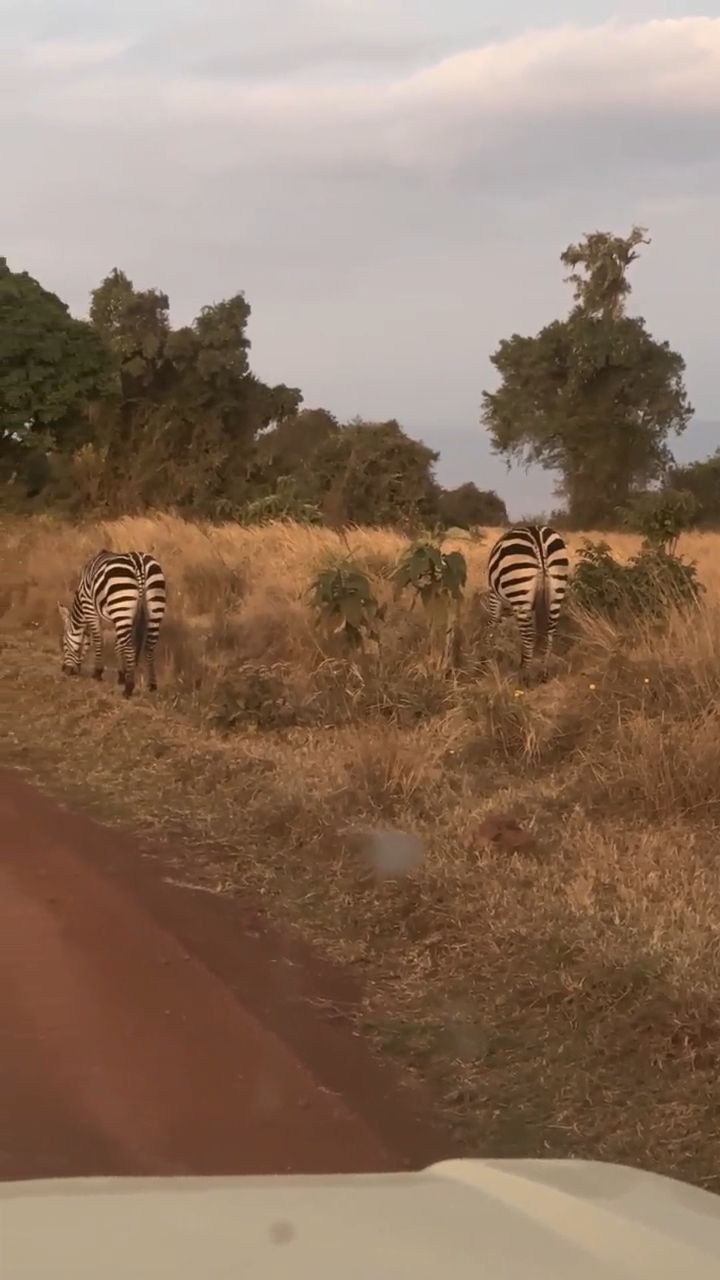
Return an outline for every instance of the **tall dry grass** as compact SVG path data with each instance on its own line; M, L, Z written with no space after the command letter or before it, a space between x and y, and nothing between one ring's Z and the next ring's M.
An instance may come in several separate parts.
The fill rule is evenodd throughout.
M317 630L304 592L317 569L349 548L333 531L285 525L256 529L199 526L164 516L75 528L45 518L7 523L0 555L3 691L0 719L8 759L27 761L68 794L102 801L105 812L163 835L183 834L192 878L217 887L250 889L272 912L363 973L366 993L363 1021L377 1041L434 1084L447 1115L479 1153L582 1155L627 1161L714 1185L720 1027L716 994L720 980L720 537L691 534L679 550L695 559L708 594L692 623L676 613L661 630L642 621L625 634L609 623L579 619L561 641L553 679L518 695L514 674L518 643L510 621L493 648L488 644L482 595L489 544L462 544L470 570L459 669L449 678L429 660L426 621L392 596L388 576L405 542L391 531L353 531L347 543L389 606L379 654L344 655ZM172 594L161 646L161 695L126 705L113 688L60 678L55 598L69 595L82 560L100 546L152 550L165 568ZM421 837L425 858L405 876L383 878L359 832L397 826ZM638 549L631 534L607 539L622 558Z

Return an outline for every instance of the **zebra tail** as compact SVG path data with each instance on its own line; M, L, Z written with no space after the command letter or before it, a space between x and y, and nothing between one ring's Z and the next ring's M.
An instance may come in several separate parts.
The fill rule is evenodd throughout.
M538 577L533 602L533 610L535 618L536 644L545 639L549 628L550 612L550 585L548 573L544 570Z
M147 609L144 591L140 591L135 612L133 619L132 630L133 641L137 663L140 661L145 643L147 632Z

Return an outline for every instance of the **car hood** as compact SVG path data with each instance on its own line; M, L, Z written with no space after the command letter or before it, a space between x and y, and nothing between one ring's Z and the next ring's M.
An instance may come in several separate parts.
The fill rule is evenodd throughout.
M91 1178L0 1184L0 1269L3 1279L131 1280L231 1280L400 1280L470 1280L607 1280L643 1276L708 1280L720 1276L720 1198L685 1184L621 1166L570 1160L453 1160L414 1173L371 1175L187 1178Z

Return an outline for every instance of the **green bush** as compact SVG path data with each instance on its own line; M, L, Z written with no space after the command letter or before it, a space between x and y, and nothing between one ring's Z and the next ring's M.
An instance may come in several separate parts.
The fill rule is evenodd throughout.
M362 647L365 639L378 640L377 623L383 620L384 609L379 605L368 578L351 560L319 571L310 588L311 602L317 612L319 620L335 634L341 635L351 647Z
M695 605L704 589L697 579L696 565L657 546L645 545L641 551L626 564L616 561L607 542L594 543L586 539L579 553L579 561L572 582L572 598L584 608L618 620L641 616L663 617L673 607Z
M431 651L446 669L457 663L459 652L459 639L458 624L467 578L467 562L460 551L444 552L432 542L424 541L413 544L402 557L392 575L396 598L409 587L413 592L413 606L419 598L430 623Z
M440 548L429 542L421 542L413 545L401 558L392 576L397 596L408 587L413 589L434 622L445 622L453 604L457 606L461 603L467 578L467 566L465 558L459 550L443 554Z
M679 538L696 521L700 508L699 504L693 494L684 490L667 489L636 495L622 514L626 526L641 535L647 547L664 549L667 554L674 556Z

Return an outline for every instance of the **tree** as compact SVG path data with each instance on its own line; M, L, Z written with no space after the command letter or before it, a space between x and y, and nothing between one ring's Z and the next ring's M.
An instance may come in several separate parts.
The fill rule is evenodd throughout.
M480 525L491 526L504 525L508 523L508 515L505 503L493 490L480 491L473 482L467 482L453 490L441 489L439 497L439 507L441 519L446 528L455 527L467 529Z
M27 273L12 273L5 258L0 258L0 459L5 472L30 466L37 472L39 455L51 450L78 447L89 434L88 403L106 391L110 366L101 342L88 324L72 317L63 301L48 291Z
M137 291L124 273L115 268L91 294L90 321L105 346L114 358L121 392L126 399L143 395L157 383L158 375L166 359L165 347L170 331L168 296L155 289Z
M341 431L335 416L322 408L314 409L301 409L278 420L272 428L264 431L258 436L248 475L254 487L263 495L274 492L279 482L285 478L292 477L297 487L311 489L315 488L312 476L311 459L314 453L332 437Z
M192 324L172 330L167 295L156 289L138 291L124 273L115 269L92 294L91 320L115 362L115 395L107 400L96 420L96 438L106 457L106 492L116 505L177 505L210 515L218 511L229 515L247 500L247 474L258 433L295 415L303 397L297 388L264 385L250 370L247 326L251 309L242 293L203 308Z
M601 232L589 233L578 245L571 245L560 255L563 265L572 268L565 281L573 285L576 304L588 315L603 315L617 320L622 316L625 302L631 290L626 274L629 267L638 257L637 246L651 243L644 228L635 226L628 237L624 238Z
M421 443L410 438L395 420L379 423L356 420L327 436L311 454L305 468L308 497L322 505L327 517L340 523L400 526L424 525L437 519L439 490L433 475L433 468L439 455Z
M691 494L698 504L697 522L706 525L720 526L720 449L708 458L682 467L673 467L668 474L668 484L674 489L683 490Z
M549 324L533 337L514 336L501 342L491 359L501 379L497 392L483 392L482 417L495 451L527 463L534 462L561 472L560 492L568 502L570 522L598 526L614 518L618 508L625 506L632 492L661 477L671 460L666 443L669 433L683 431L692 415L684 385L684 360L665 343L656 342L648 332L642 317L627 317L624 304L631 289L626 274L641 244L649 244L644 229L635 227L627 238L596 231L560 255L564 265L572 268L568 280L574 289L574 305L566 319Z

